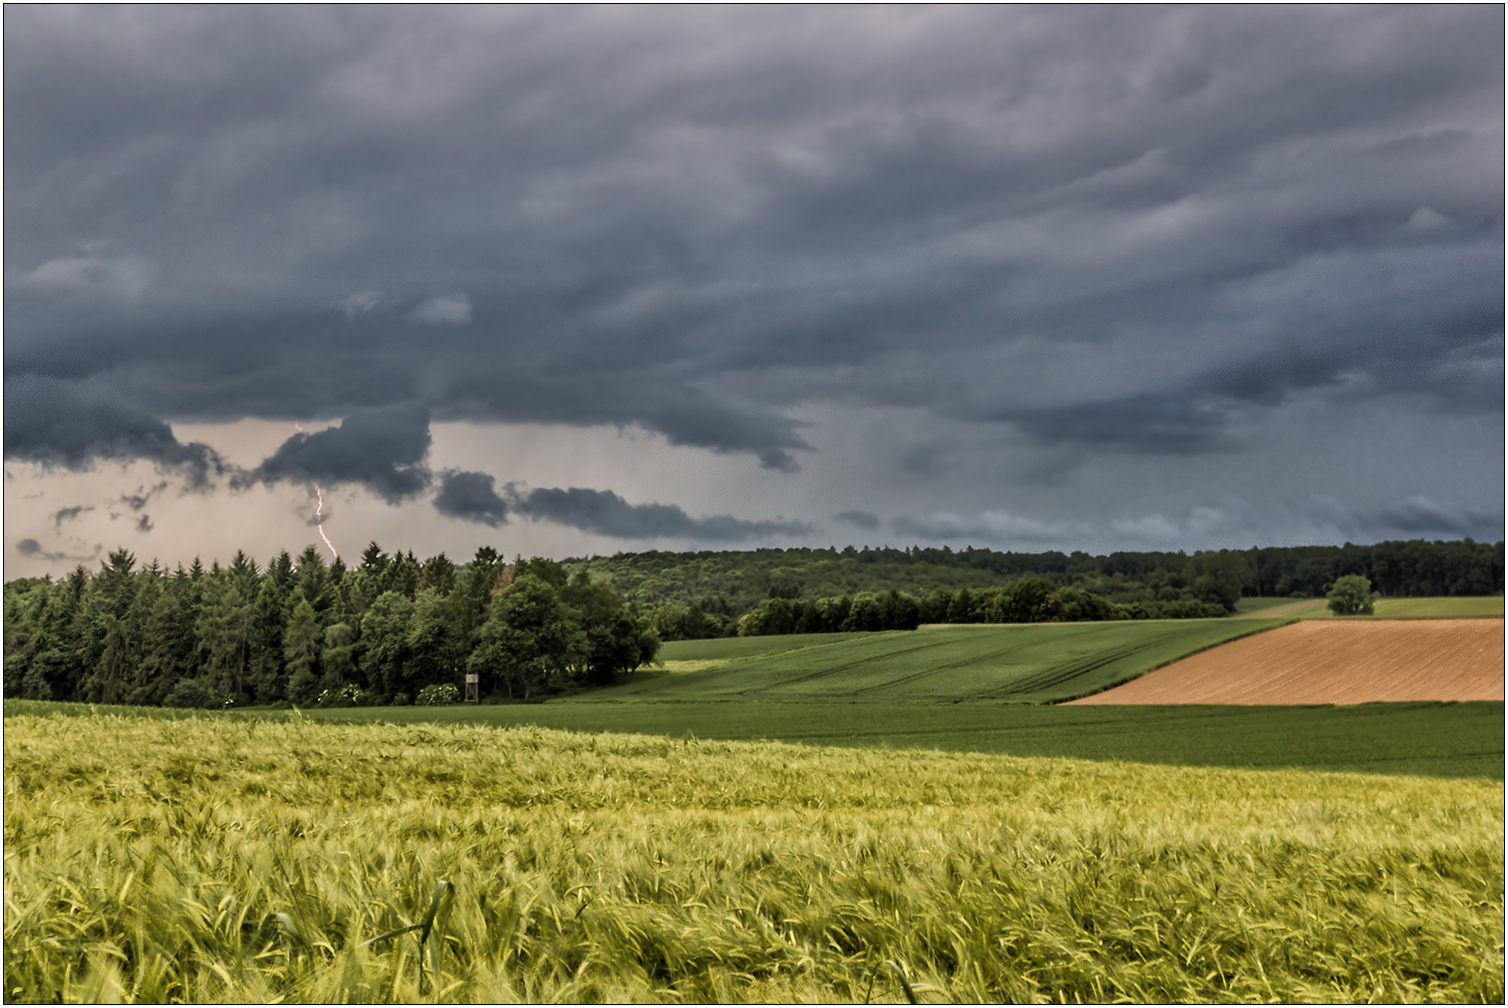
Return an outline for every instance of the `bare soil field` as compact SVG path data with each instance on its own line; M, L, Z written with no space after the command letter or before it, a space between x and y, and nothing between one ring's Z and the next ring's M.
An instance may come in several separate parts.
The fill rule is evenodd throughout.
M1247 637L1186 658L1114 689L1073 701L1075 705L1156 704L1237 704L1248 705L1349 704L1383 701L1504 700L1504 621L1500 619L1431 620L1304 621Z

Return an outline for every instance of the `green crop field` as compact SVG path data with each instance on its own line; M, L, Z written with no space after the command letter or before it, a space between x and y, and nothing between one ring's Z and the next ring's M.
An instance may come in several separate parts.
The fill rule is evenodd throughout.
M792 636L693 642L665 648L667 661L726 661L721 665L637 682L577 698L579 702L646 700L703 701L745 699L769 700L948 701L1007 700L1032 703L1055 702L1083 696L1117 685L1169 662L1220 643L1282 624L1281 620L1170 620L1154 621L999 625L930 628L913 632Z
M867 633L849 633L773 635L763 636L720 638L705 640L672 641L662 645L659 657L666 661L732 661L825 645L851 639L873 636Z
M1504 596L1453 596L1385 599L1376 600L1373 615L1339 617L1330 612L1326 599L1268 599L1242 598L1238 604L1238 617L1363 620L1368 619L1504 617Z
M229 720L306 720L323 722L464 725L500 728L531 726L594 733L638 733L712 740L776 740L811 745L921 750L1125 761L1168 765L1279 768L1504 779L1504 704L1500 702L1444 703L1385 703L1350 706L1286 707L1185 706L1073 707L948 703L856 704L829 702L773 703L758 702L591 704L553 702L528 705L355 708L293 712L253 710L209 716L152 708L93 707L77 704L5 701L5 716L62 714L87 717L104 711L158 720L203 716Z
M1329 616L1327 599L1257 598L1241 598L1237 604L1236 618L1250 618L1254 617L1267 618L1283 617L1290 618L1321 618Z
M1504 617L1504 598L1500 596L1450 597L1387 599L1378 600L1375 604L1375 616L1379 618L1441 618Z
M204 717L176 719L12 716L6 723L4 991L8 1002L522 1002L527 1001L904 1002L895 961L920 1002L1497 1002L1503 1000L1503 789L1500 782L1178 767L938 753L910 753L438 725L358 725Z

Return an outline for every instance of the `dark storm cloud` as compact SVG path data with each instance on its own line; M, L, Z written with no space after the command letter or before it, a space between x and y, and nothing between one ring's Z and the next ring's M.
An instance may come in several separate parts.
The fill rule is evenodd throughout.
M240 482L290 480L320 484L347 483L361 484L392 503L421 492L430 484L432 476L423 463L431 443L427 410L401 407L383 410L371 409L354 411L338 426L313 433L297 432L251 472L240 477Z
M1050 444L1077 443L1103 447L1131 446L1143 451L1166 453L1193 453L1209 451L1224 438L1222 409L1218 401L1196 401L1171 395L1141 395L1107 402L1096 402L1023 411L1013 417L1020 428L1037 441Z
M561 524L590 533L625 539L668 537L713 542L739 542L782 534L805 534L811 527L797 521L748 521L725 515L694 519L678 506L658 503L633 505L614 492L582 488L540 488L524 491L506 487L507 500L495 490L495 478L482 472L452 471L443 472L433 505L444 515L496 527L506 523L510 508L532 519Z
M834 520L861 530L874 531L879 528L880 520L878 516L871 512L860 510L849 510L832 515Z
M683 538L711 542L742 542L781 534L802 535L812 530L802 522L780 520L750 521L723 515L694 519L678 506L657 503L634 505L612 491L574 488L538 488L516 495L514 503L515 510L532 518L561 524L591 533L625 539L644 539L662 537Z
M495 478L482 472L448 471L442 474L440 488L435 497L434 503L437 510L447 516L480 523L495 528L507 522L508 505L494 490Z
M1330 496L1310 496L1261 512L1239 498L1191 507L1179 513L1113 517L1099 522L1056 522L994 509L966 516L945 512L896 517L890 524L897 534L924 542L972 543L1019 549L1179 549L1196 542L1200 548L1245 548L1268 545L1293 545L1342 540L1369 544L1390 539L1471 536L1491 543L1503 539L1504 513L1453 504L1442 504L1421 496L1408 498L1378 510L1357 510Z
M1411 537L1432 535L1446 537L1472 536L1494 541L1503 539L1504 515L1468 507L1442 505L1422 495L1403 500L1380 512L1376 518L1376 524L1385 529Z
M17 551L26 557L44 559L49 561L72 560L85 561L97 556L102 547L96 546L93 554L85 555L75 555L60 551L47 551L35 538L23 538L16 543Z
M791 471L810 446L788 411L822 401L911 406L967 421L1008 424L1031 441L1072 451L1193 455L1230 448L1244 420L1306 393L1407 397L1413 409L1502 412L1503 14L1501 6L1335 7L603 8L541 7L14 7L6 8L6 455L85 465L94 458L135 455L189 465L164 420L333 419L412 410L381 448L352 432L290 440L257 474L363 483L391 501L425 486L418 419L641 425L678 444L749 455L768 468Z
M151 532L154 525L149 515L142 514L135 524L136 530L143 533Z
M79 469L99 459L145 458L184 473L191 485L203 485L210 473L224 473L223 461L206 444L179 444L168 425L106 385L91 381L71 381L36 375L20 375L4 379L5 457Z
M166 481L162 481L149 488L140 486L135 494L124 494L120 496L119 501L135 511L139 511L143 509L154 494L166 489L169 485Z
M77 505L70 507L60 509L53 514L53 521L54 527L60 527L63 521L74 519L84 512L95 510L92 506Z
M27 557L40 557L50 560L66 559L66 554L45 551L37 540L33 538L25 538L18 541L16 545L18 552Z
M945 512L913 516L901 516L892 520L892 527L899 535L924 541L1000 543L1018 543L1036 546L1065 542L1091 531L1084 527L1072 528L1062 523L1040 521L1002 511L986 511L977 515L963 516Z

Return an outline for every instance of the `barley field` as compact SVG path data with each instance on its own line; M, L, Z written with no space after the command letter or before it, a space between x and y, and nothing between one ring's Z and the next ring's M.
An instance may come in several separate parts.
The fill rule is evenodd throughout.
M1501 1002L1503 998L1503 784L1499 781L1154 766L954 753L895 752L484 727L17 715L5 721L5 993L9 1002L810 1001L1284 1001Z
M802 745L891 750L914 750L1244 769L1294 769L1457 778L1504 779L1504 702L1420 703L1374 703L1340 706L1121 705L1117 706L1033 705L1013 703L673 702L589 703L558 701L525 704L331 708L302 711L255 708L216 712L6 699L3 716L86 717L109 715L155 720L220 719L228 722L305 720L336 724L445 725L500 728L535 727L572 732L651 735L724 741L784 741Z

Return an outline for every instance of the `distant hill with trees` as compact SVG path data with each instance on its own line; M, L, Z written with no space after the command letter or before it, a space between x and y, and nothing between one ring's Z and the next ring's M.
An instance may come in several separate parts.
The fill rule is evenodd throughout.
M665 640L721 632L775 599L801 604L843 596L904 594L918 601L921 622L990 622L990 607L1004 587L1026 579L1040 579L1055 589L1087 593L1121 608L1121 618L1209 615L1202 606L1230 612L1241 596L1323 598L1338 577L1364 575L1385 598L1501 594L1504 587L1504 545L1464 541L1393 541L1370 545L1284 547L1200 552L1118 552L1098 557L1082 552L1015 553L975 548L870 548L621 553L611 557L571 558L562 563L608 583L619 596L651 611Z

